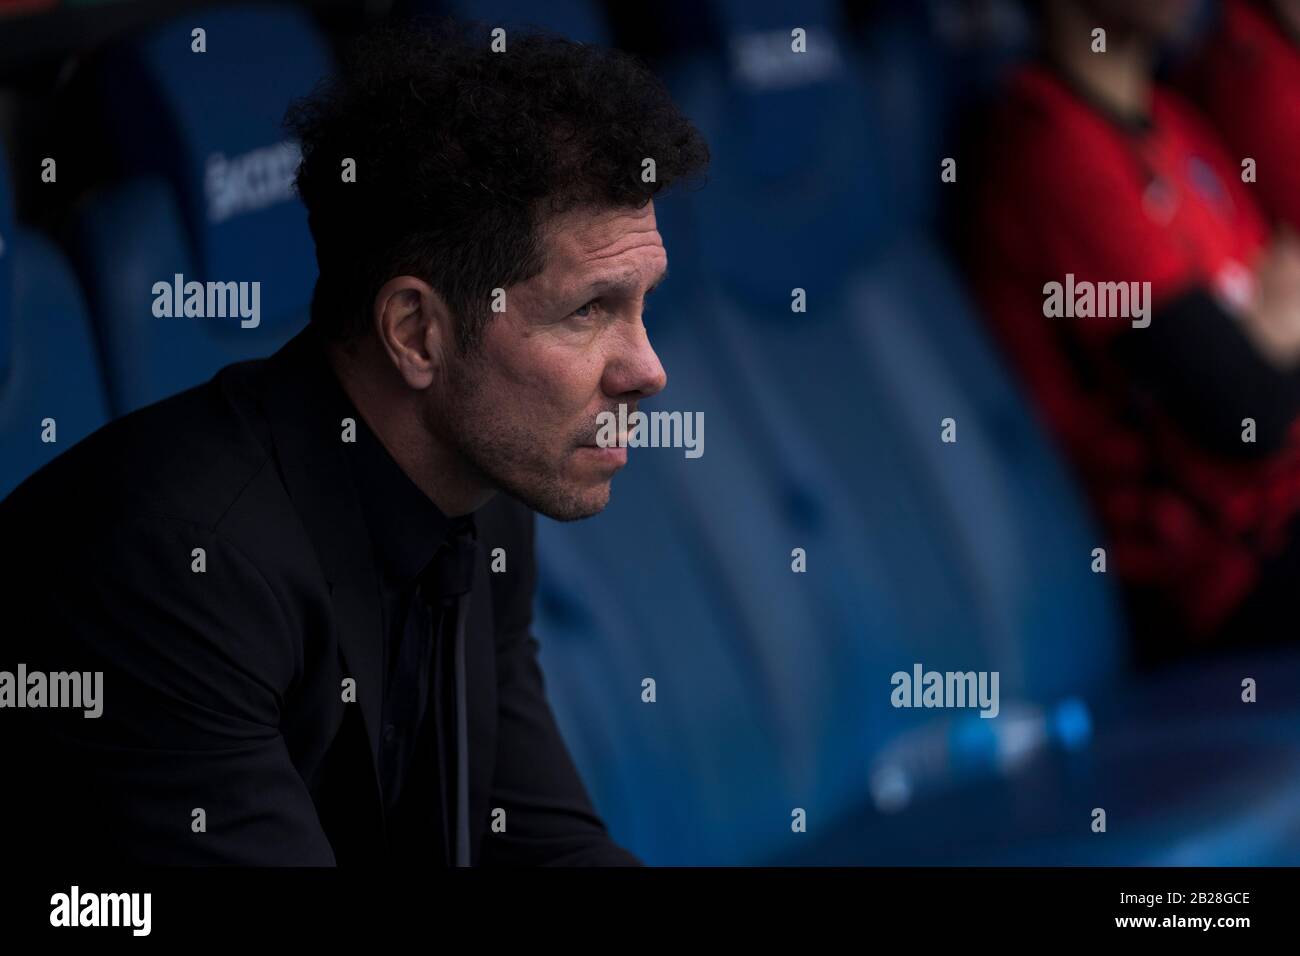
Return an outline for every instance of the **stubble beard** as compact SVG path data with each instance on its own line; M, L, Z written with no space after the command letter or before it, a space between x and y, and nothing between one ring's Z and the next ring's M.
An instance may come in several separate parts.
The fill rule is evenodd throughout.
M557 521L569 522L592 516L604 509L609 497L609 484L586 492L565 479L558 464L548 459L537 447L536 434L526 426L506 421L492 410L473 357L459 356L457 362L447 370L446 405L426 405L426 429L443 439L456 452L468 477L475 483L510 495L535 511Z

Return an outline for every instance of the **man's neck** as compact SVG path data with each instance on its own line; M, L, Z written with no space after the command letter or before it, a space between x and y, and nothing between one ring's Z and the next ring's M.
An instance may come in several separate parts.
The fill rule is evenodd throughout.
M375 367L374 358L363 345L350 354L331 344L326 351L333 374L364 421L399 467L445 516L453 518L471 513L488 502L495 492L469 479L454 451L446 447L422 425L419 404L422 397L400 383L388 380Z
M1055 19L1045 41L1047 56L1070 81L1103 107L1124 118L1142 121L1151 115L1153 52L1145 41L1134 37L1107 36L1106 53L1092 51L1092 30L1096 27L1073 4L1063 3L1053 10Z
M1266 16L1270 17L1278 26L1285 37L1295 46L1300 47L1300 9L1281 0L1263 0L1256 4Z

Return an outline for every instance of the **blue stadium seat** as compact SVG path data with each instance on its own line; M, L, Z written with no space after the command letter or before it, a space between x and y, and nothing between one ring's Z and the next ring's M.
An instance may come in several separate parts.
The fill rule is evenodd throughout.
M182 17L131 41L108 56L102 70L105 105L117 142L118 160L129 177L87 203L67 238L86 285L106 363L114 413L120 414L203 381L227 363L271 353L306 322L316 268L305 210L291 190L298 149L280 127L285 110L292 98L306 93L332 66L326 46L307 14L289 7L218 7ZM259 324L244 328L238 318L156 318L154 283L172 283L178 273L188 282L260 282ZM192 52L192 29L206 30L206 52Z
M38 468L107 421L107 401L85 304L77 280L52 241L14 222L7 164L0 153L0 499ZM46 419L53 419L53 441L45 441Z
M12 347L10 328L13 274L12 259L9 247L13 240L15 225L13 202L7 160L0 150L0 307L9 318L0 337L0 377L9 369Z
M967 568L1002 675L1002 691L1045 700L1108 686L1125 673L1125 634L1114 586L1106 576L1091 572L1091 550L1105 543L1060 455L1032 411L1011 370L998 355L946 259L930 238L922 234L901 239L872 265L850 293L850 333L856 341L866 374L883 384L916 467L915 482L933 496L932 510L955 559ZM939 421L950 417L956 422L958 441L947 445L936 440Z
M730 609L711 589L716 574L697 536L693 541L673 512L673 500L660 494L652 473L637 462L627 468L608 509L598 519L570 526L538 521L539 579L536 626L553 707L597 806L612 831L653 864L724 863L745 857L749 840L762 842L761 818L783 800L771 760L779 751L772 716L764 710L756 666L735 642L741 632ZM656 703L642 702L643 679L656 681Z
M731 387L760 409L767 394L779 395L791 415L783 422L759 411L742 419L755 443L791 448L794 434L809 439L800 457L819 456L825 472L849 487L873 539L861 545L879 555L890 574L889 591L912 608L905 624L917 644L952 640L956 632L969 629L973 600L949 559L929 502L908 471L902 423L893 419L888 394L863 374L863 358L845 342L850 277L889 240L878 144L870 138L858 74L848 64L849 51L822 54L828 65L815 71L803 66L782 77L780 59L795 60L781 12L756 21L757 14L776 4L744 5L736 29L757 48L768 65L743 67L734 51L729 74L694 62L672 71L669 82L715 148L709 187L698 194L699 255L717 292L706 314L721 336ZM811 47L819 38L843 36L831 4L799 11ZM769 141L787 158L781 177L763 183ZM794 289L807 293L807 312L791 312ZM719 4L729 14L736 5Z
M879 121L879 129L890 131L881 141L891 219L899 227L932 221L938 210L940 163L946 154L943 150L948 130L950 104L946 64L939 41L922 20L924 5L912 3L872 19L864 33L861 58L869 106Z
M943 261L923 244L901 242L907 223L877 221L884 200L863 196L859 181L886 192L895 184L872 181L886 132L872 133L870 111L862 108L843 138L864 144L862 152L831 157L818 152L791 169L782 193L752 191L749 216L764 222L760 229L728 217L733 199L717 183L752 182L767 158L747 147L767 125L787 129L786 139L813 144L834 132L821 130L828 117L844 117L835 104L858 90L856 77L818 77L800 85L803 101L790 100L784 87L757 87L738 76L722 90L691 85L701 71L689 70L674 83L716 147L710 187L694 198L701 230L700 259L719 286L719 304L708 312L727 336L724 354L735 361L747 400L766 390L778 393L800 414L795 424L843 482L852 482L878 547L908 570L895 593L910 595L920 617L907 622L914 640L931 633L982 635L975 643L1010 667L1030 643L1027 620L1010 625L1028 604L996 592L1005 573L1040 566L1018 526L1021 505L990 511L996 500L1015 500L998 483L1018 488L1022 474L1051 511L1065 516L1059 541L1082 547L1095 541L1072 488L1024 403L1014 391ZM1084 547L1078 565L1085 577L1065 578L1097 616L1088 622L1101 636L1094 667L1067 667L1076 688L1115 671L1116 622L1110 593L1096 591ZM940 413L945 407L975 407L984 405L955 446L939 443ZM798 192L804 180L828 182L834 199L791 210L785 194ZM754 278L790 270L800 269L760 299ZM1021 564L988 569L987 561L1015 541ZM744 5L735 30L750 30L760 4ZM807 291L808 312L790 312L791 288ZM819 254L841 243L857 252L852 260ZM719 3L724 24L738 5ZM801 22L817 23L815 9L800 12ZM820 255L804 277L804 256ZM748 262L737 262L741 243L746 243ZM1031 457L1031 470L1013 456ZM914 581L935 592L928 599Z
M732 69L685 64L672 84L716 149L710 187L689 201L700 235L696 264L709 290L694 310L696 341L714 357L711 369L735 404L738 427L751 426L752 449L767 444L793 460L814 505L851 527L863 526L868 568L882 568L898 633L870 636L885 652L850 654L809 634L809 646L829 653L867 689L886 680L886 661L902 647L894 669L914 660L939 670L995 669L1000 673L1003 717L995 728L948 714L921 725L907 711L872 710L885 687L864 694L857 724L872 724L876 756L943 768L899 806L882 808L861 749L841 751L863 776L859 806L832 821L817 820L815 836L775 861L824 863L1287 862L1298 856L1287 799L1294 791L1294 714L1225 725L1211 738L1160 724L1159 711L1134 705L1133 682L1125 666L1125 633L1112 580L1091 572L1092 548L1105 544L1054 447L993 348L937 245L887 196L863 205L850 186L866 170L899 168L880 157L891 128L863 109L871 151L835 172L821 153L784 177L780 194L752 187L769 158L754 147L759 126L780 127L799 143L818 142L818 125L835 111L836 82L806 82L802 104L736 73L734 43ZM1087 840L1090 808L1108 801L1131 826L1122 842ZM784 201L801 190L800 172L841 187L809 212ZM715 185L736 182L750 184L748 217L733 216L734 199ZM808 312L790 312L790 289L807 289ZM957 442L939 441L943 418L956 421ZM1217 769L1209 775L1177 772L1189 760ZM834 490L846 485L853 503L846 510ZM1171 820L1154 819L1151 806L1167 807ZM888 177L882 189L904 188Z
M1300 653L1275 651L1190 663L1142 684L1139 693L1122 685L1092 701L1095 724L1085 747L1047 748L999 774L968 781L958 790L921 796L902 814L882 814L867 806L840 819L782 862L790 864L869 864L1031 866L1192 866L1295 865L1300 861L1300 809L1295 802L1300 771L1300 706L1291 694L1242 707L1235 675L1269 675L1268 683L1287 688L1300 678ZM1105 834L1092 832L1093 811L1100 806L1108 814Z
M868 137L873 124L864 107L868 97L836 4L823 2L801 4L796 15L776 0L714 3L712 18L721 32L711 55L687 56L671 64L666 77L682 110L704 128L713 155L708 188L708 213L696 219L711 270L746 309L782 299L789 303L792 288L821 289L832 283L888 238L889 223L880 147ZM805 31L807 52L792 53L793 30Z
M941 260L924 243L900 245L896 230L907 228L877 179L884 165L849 50L819 53L822 62L784 69L791 25L764 4L715 4L727 56L678 62L668 77L685 109L704 129L715 154L708 188L687 202L696 244L685 257L666 233L670 262L696 266L670 280L681 316L647 321L671 378L668 390L647 408L706 408L708 452L696 462L644 451L616 481L616 492L644 504L657 498L629 487L645 479L666 507L686 509L700 541L694 562L715 568L710 584L733 604L738 634L696 637L729 642L759 669L747 682L773 726L757 756L763 764L733 778L733 801L746 781L781 772L785 833L791 806L805 806L825 820L853 801L869 804L872 758L925 723L925 715L887 707L888 674L917 662L942 670L1000 670L1005 704L1052 707L1064 696L1091 691L1117 677L1121 633L1113 596L1088 566L1096 536L1055 454L998 363ZM813 6L798 17L810 40L839 36L832 8ZM752 832L746 861L779 857L787 841ZM815 540L806 578L788 573L790 543ZM940 418L959 419L959 444L939 442ZM807 291L807 312L790 311L795 287ZM1048 516L1061 533L1046 542L1041 533ZM623 545L641 531L629 516ZM782 708L786 693L804 708Z
M880 142L889 185L888 201L893 222L905 230L933 224L941 208L940 162L948 156L957 160L961 171L962 119L997 90L1010 65L1027 55L1031 45L1027 17L1017 0L883 0L873 5L854 36L871 109L879 121L879 129L888 133Z

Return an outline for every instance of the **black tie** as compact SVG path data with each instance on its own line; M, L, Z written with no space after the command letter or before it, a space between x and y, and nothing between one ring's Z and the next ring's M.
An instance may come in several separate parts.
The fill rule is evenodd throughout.
M439 549L421 576L420 595L432 610L431 638L434 646L440 648L438 637L441 622L450 614L455 619L451 677L455 716L454 742L455 768L454 858L456 866L469 866L467 732L464 651L465 625L477 551L476 531L471 515L453 519L453 534ZM440 741L448 737L438 710L436 724ZM446 687L447 679L438 667L440 685ZM445 778L439 782L445 795L447 788ZM444 796L443 806L447 807L448 802Z

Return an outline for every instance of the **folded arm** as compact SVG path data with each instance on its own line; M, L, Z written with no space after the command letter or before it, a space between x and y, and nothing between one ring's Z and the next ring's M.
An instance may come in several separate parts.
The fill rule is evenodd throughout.
M37 592L14 597L37 610L24 633L4 642L4 657L23 661L29 670L103 671L101 717L85 718L80 710L25 710L23 732L5 745L20 752L30 786L8 796L30 839L67 859L158 864L326 865L336 862L304 782L294 766L278 727L282 695L299 667L282 608L255 565L229 543L202 527L169 518L154 516L117 522L112 528L88 534L55 558L56 566L9 579L26 582ZM196 570L196 548L202 548L205 570Z

